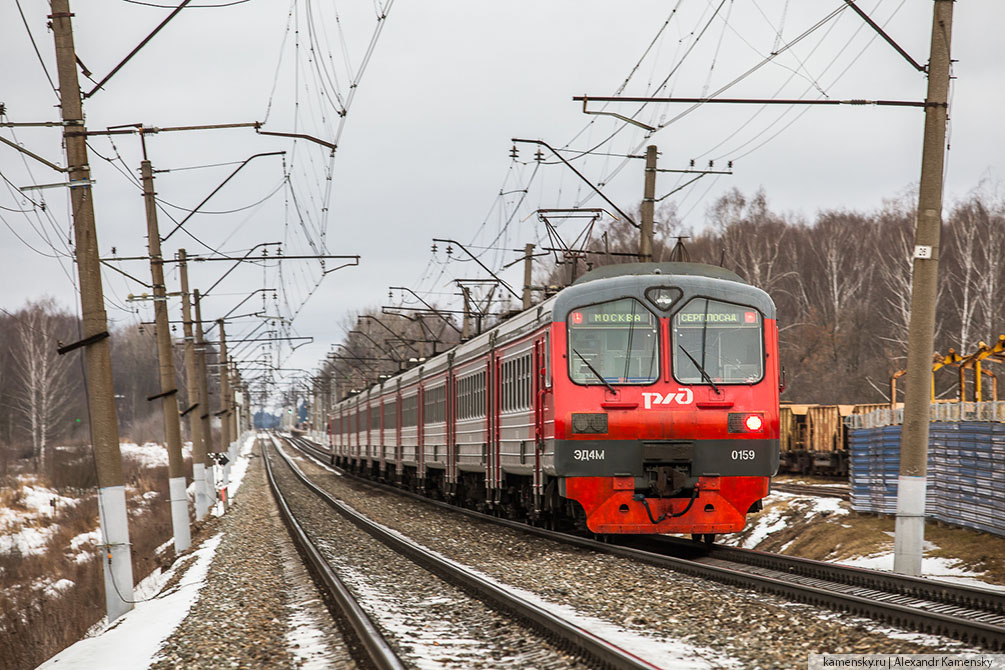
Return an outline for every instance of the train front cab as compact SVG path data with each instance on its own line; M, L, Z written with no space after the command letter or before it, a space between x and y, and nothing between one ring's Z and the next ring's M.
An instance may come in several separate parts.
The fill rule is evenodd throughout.
M747 513L758 508L778 467L778 350L774 306L767 294L719 267L673 264L690 274L648 274L609 278L570 287L556 301L553 321L555 405L555 468L561 496L578 501L585 513L587 528L596 533L684 533L713 535L743 530Z

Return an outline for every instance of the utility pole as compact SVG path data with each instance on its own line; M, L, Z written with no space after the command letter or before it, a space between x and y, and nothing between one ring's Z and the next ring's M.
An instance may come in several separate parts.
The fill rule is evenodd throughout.
M228 450L231 440L230 405L229 401L230 387L227 358L227 349L225 323L223 319L218 319L217 323L220 333L220 353L219 357L220 385L221 390L220 395L221 439L223 450Z
M76 346L83 346L90 425L99 490L99 513L102 535L104 580L107 617L110 623L133 608L133 579L124 486L107 327L107 319L104 304L83 113L72 30L69 0L51 0L51 26L54 36L62 120L64 124L64 139L69 179L81 307L83 339Z
M206 473L207 448L205 443L201 415L208 405L201 395L191 313L190 292L187 271L187 255L185 249L180 249L178 253L181 282L183 327L184 339L184 356L188 396L190 405L186 410L189 420L190 435L192 442L193 477L195 482L196 504L196 520L203 520L208 512L212 498L207 482Z
M217 322L220 332L219 370L220 376L220 409L219 413L221 429L221 451L227 453L229 458L231 454L231 437L228 402L230 389L227 365L227 349L224 319L218 319ZM229 460L224 466L223 498L225 509L229 502L228 494L230 463Z
M203 441L205 446L205 459L204 464L207 469L206 483L211 503L215 498L215 482L211 475L213 464L210 454L214 452L208 389L205 343L202 325L200 292L196 288L193 292L196 319L195 324L195 336L196 362L198 370L198 378L200 405L199 415L202 426Z
M463 298L464 305L462 325L462 341L466 341L469 337L470 333L470 297L468 287L461 285L461 289ZM424 344L420 343L420 350Z
M230 362L230 386L231 390L230 399L231 415L230 413L231 425L231 432L235 446L240 436L239 419L239 412L237 402L237 394L240 388L240 378L235 364L232 359ZM237 450L235 447L235 458Z
M532 304L532 267L534 244L530 243L525 245L524 268L524 282L522 296L522 308L525 310L530 308Z
M177 384L167 306L167 299L156 207L152 166L147 158L145 142L141 133L143 156L141 164L141 173L146 214L148 243L154 301L155 324L160 382L160 393L168 458L169 480L169 490L175 551L179 554L189 548L191 542L186 481L181 445L180 422L177 399Z
M657 147L651 144L647 149L644 182L644 195L641 207L641 219L639 253L639 261L644 262L653 262L654 228L655 192L657 166Z
M924 529L930 411L930 381L937 291L946 132L951 63L950 54L953 0L935 0L932 27L925 116L924 139L914 253L904 413L902 432L895 532L894 572L916 576L921 574Z

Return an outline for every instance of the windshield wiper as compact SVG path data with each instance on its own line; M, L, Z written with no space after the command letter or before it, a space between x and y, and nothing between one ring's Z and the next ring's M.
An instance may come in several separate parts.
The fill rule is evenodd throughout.
M702 376L713 388L717 394L721 394L718 388L707 372L702 366L687 350L681 343L679 347L696 367Z
M574 348L573 347L573 352L585 363L588 368L596 377L600 381L609 389L612 394L616 394L616 390L614 388L594 367L587 359Z

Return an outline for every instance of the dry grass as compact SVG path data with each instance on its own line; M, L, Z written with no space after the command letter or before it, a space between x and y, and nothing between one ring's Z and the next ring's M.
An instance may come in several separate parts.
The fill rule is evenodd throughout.
M51 469L52 479L40 476L39 485L57 489L63 495L74 495L81 500L77 506L58 508L54 519L39 519L38 524L57 527L43 555L23 556L17 553L0 555L0 658L8 668L32 668L82 637L86 631L105 615L105 600L100 552L92 546L89 559L78 564L70 547L70 539L95 530L98 525L96 489L92 481L94 469L89 450L84 452L64 451ZM129 523L134 578L140 580L173 556L156 556L155 549L172 537L166 467L145 468L125 457L123 464L128 493ZM10 477L0 492L0 504L17 505L20 489ZM40 585L54 583L61 579L73 581L73 586L59 594L47 593Z
M761 514L780 514L784 522L758 545L757 549L818 560L838 561L856 557L893 552L895 520L892 516L851 513L844 515L822 515L806 520L807 505L798 498L782 498L767 506ZM937 547L926 552L926 556L955 560L970 571L983 574L978 578L992 584L1005 585L1005 537L998 536L930 521L925 527L925 541ZM841 502L842 508L850 508L849 503ZM750 521L755 521L757 517L751 514Z

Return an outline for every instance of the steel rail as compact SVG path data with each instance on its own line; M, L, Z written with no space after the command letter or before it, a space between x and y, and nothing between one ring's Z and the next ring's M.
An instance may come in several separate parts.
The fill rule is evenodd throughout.
M850 500L850 493L847 487L833 487L799 484L777 483L772 481L771 490L786 493L803 494L824 497L829 497L838 498L844 500Z
M514 594L508 592L501 586L478 575L473 571L459 564L441 557L420 545L371 521L350 507L339 501L309 480L296 465L287 460L292 470L309 489L345 518L389 547L427 570L473 594L495 609L500 609L527 622L533 627L593 663L618 670L657 670L659 667L568 621ZM303 438L284 438L297 449L301 448Z
M267 448L263 445L263 457L270 487L282 517L291 537L303 556L308 567L321 583L328 597L328 602L334 602L338 607L337 615L343 616L362 646L373 665L380 670L403 670L407 667L397 655L379 630L327 562L296 520L280 490L273 474Z
M406 495L470 516L566 544L644 562L701 578L782 595L794 601L864 616L927 633L943 635L997 650L1005 650L1005 596L1000 592L775 554L718 546L711 548L720 558L710 556L708 551L693 559L668 555L666 547L641 548L606 543L491 516L428 498L369 480L360 479L368 484ZM655 542L689 547L693 553L696 544L690 541L660 536ZM650 536L623 536L618 541L640 545L650 542ZM324 459L329 453L315 449ZM731 555L731 560L721 558L725 554Z
M755 550L716 545L702 549L705 558L744 564L808 578L836 582L850 586L910 597L931 602L964 608L984 610L986 614L1001 615L1005 624L1005 592L998 591L874 570ZM656 550L661 553L671 548L674 552L695 551L694 542L666 536L652 539L654 544L664 546Z

